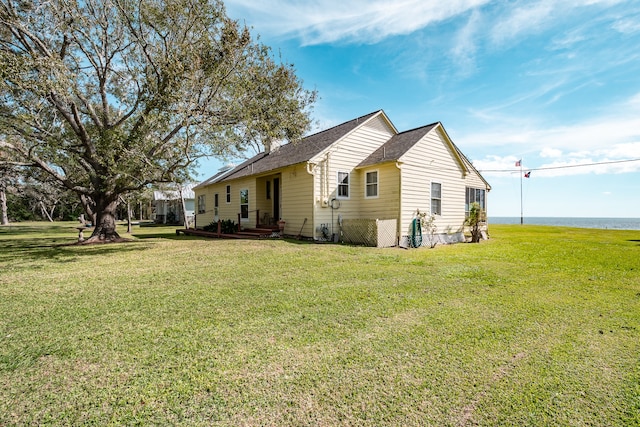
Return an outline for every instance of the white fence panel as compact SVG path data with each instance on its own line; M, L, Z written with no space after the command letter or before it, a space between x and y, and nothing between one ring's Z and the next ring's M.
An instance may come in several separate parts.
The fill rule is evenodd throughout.
M343 219L342 239L346 243L359 244L367 246L383 248L384 247L392 247L397 245L397 219L382 220L378 219Z

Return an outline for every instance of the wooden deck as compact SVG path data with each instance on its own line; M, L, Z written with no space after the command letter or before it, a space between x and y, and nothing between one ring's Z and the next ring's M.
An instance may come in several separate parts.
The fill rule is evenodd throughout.
M266 227L252 228L248 228L236 233L230 234L213 232L190 228L191 229L176 229L176 235L181 235L179 234L198 236L212 238L237 239L257 239L278 238L282 238L277 226L273 227L265 226Z

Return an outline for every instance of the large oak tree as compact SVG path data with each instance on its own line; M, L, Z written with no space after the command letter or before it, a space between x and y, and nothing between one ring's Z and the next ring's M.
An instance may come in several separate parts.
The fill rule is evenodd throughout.
M227 17L223 3L217 0L54 0L36 1L0 0L0 147L18 156L23 163L42 170L79 195L88 213L97 219L92 240L116 240L115 212L119 196L157 182L169 182L185 176L200 157L241 152L249 145L269 143L273 140L297 140L310 125L309 110L317 93L304 89L292 66L277 60L268 48L252 38L248 29Z

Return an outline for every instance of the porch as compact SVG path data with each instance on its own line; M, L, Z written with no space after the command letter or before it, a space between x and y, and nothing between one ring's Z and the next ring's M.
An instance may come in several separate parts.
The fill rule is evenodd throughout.
M216 223L202 229L191 228L185 229L177 229L175 234L196 235L206 237L238 239L252 239L281 238L283 229L278 224L274 224L268 219L268 215L261 216L260 210L252 211L255 215L255 227L247 227L246 213L237 213L237 224L230 220L222 221L220 218Z
M185 229L176 229L176 235L181 235L179 234L198 236L211 238L234 239L258 239L281 238L282 234L277 226L269 226L271 227L251 228L247 228L241 231L237 231L233 233L224 233L220 231L207 231L193 228Z

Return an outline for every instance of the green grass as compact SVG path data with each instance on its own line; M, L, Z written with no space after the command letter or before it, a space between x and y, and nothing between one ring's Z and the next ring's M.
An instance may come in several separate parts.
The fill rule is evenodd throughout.
M175 235L174 228L134 228L133 243L84 247L64 246L78 236L73 223L44 224L28 223L0 229L0 425L262 425L455 426L538 425L561 426L640 425L640 231L595 230L528 226L491 226L491 239L478 245L463 244L416 250L382 249L269 240L257 241L208 240Z

